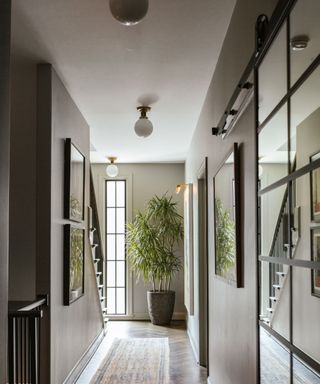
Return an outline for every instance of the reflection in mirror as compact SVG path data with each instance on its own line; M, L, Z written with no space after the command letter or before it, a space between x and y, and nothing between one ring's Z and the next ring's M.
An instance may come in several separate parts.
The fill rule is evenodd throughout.
M259 71L259 124L261 124L287 92L287 79L286 30L286 23L281 29L278 35L260 66Z
M319 384L320 380L320 376L309 367L306 363L301 361L298 357L294 356L293 359L293 383L296 384Z
M241 270L240 257L239 234L237 228L239 200L239 180L237 158L237 144L235 144L234 149L220 168L214 178L214 201L215 223L215 274L225 279L230 283L240 287Z
M292 169L296 160L296 169L298 169L310 162L310 157L320 151L320 131L319 127L320 113L320 97L319 93L320 85L320 67L318 67L292 97L291 102L291 150L291 163Z
M292 295L293 337L293 341L294 345L307 354L315 360L320 362L320 351L319 347L320 343L319 320L320 316L320 297L313 296L311 284L313 276L309 268L293 267L292 271L293 277Z
M291 85L293 85L312 62L320 53L320 26L319 22L320 6L319 0L298 0L291 14L290 25L290 44L291 66Z
M275 339L269 334L260 326L260 358L261 364L260 368L261 380L261 384L269 384L273 383L282 384L289 384L290 380L290 355L288 350L279 342Z
M287 117L287 105L284 105L262 130L259 135L259 178L261 182L261 189L262 189L282 178L286 176L288 172L288 162Z

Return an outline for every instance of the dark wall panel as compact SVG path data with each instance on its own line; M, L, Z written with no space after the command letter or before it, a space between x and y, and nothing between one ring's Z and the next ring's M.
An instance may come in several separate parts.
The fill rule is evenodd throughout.
M10 77L9 79L10 67L10 30L11 4L11 0L1 0L0 3L0 383L6 383L7 347L7 312L8 290L8 253L9 219L9 165L10 129L9 112L10 106L9 91Z

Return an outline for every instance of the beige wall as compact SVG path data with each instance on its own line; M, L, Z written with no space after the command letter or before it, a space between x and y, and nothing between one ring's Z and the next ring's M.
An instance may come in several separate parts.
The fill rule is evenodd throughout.
M131 220L137 210L143 210L147 201L156 194L160 196L166 192L173 197L174 201L178 202L178 207L180 214L183 214L183 192L176 196L175 189L176 185L184 181L184 164L119 164L119 169L120 173L118 178L127 178L128 192L128 219ZM128 299L130 315L136 319L143 319L148 318L147 311L146 291L151 287L145 285L141 280L137 282L135 277L130 277L129 284L132 297ZM104 227L104 184L106 177L105 164L93 164L92 168L98 207L102 229L102 233L105 233ZM175 318L184 316L185 310L183 302L183 272L180 272L174 280L172 288L176 291ZM181 245L179 252L183 257L183 250Z
M211 127L218 123L244 69L254 51L254 42L255 24L257 16L262 13L270 14L276 4L276 0L266 2L261 0L257 1L242 0L237 2L223 46L222 50L191 144L186 163L186 181L195 183L198 170L206 155L208 158L208 178L209 252L209 358L210 383L243 384L256 383L256 365L257 361L256 348L256 266L255 238L256 222L255 195L255 144L254 111L252 102L231 134L225 141L211 135ZM241 144L241 153L242 227L244 279L244 288L236 288L216 278L214 274L213 205L213 191L212 178L235 141ZM188 330L196 351L199 344L199 305L195 301L195 315L188 318ZM198 297L198 234L195 230L194 246L195 258L195 297ZM197 207L197 192L194 188L194 207ZM195 229L197 227L197 208L194 212Z

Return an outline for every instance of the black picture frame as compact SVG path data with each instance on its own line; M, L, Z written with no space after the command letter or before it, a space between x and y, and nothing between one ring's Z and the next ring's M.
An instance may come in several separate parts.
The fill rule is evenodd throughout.
M85 208L85 157L76 145L72 141L69 137L65 141L65 177L64 184L65 182L64 211L64 218L70 220L77 222L84 222Z
M320 168L316 168L310 172L310 205L311 217L311 221L318 223L320 223ZM309 157L310 163L319 159L320 159L320 151Z
M241 234L241 205L240 170L240 152L238 143L234 143L234 145L220 165L213 179L214 224L215 256L215 276L224 280L228 283L238 288L243 287L242 255ZM219 240L221 244L228 244L229 251L229 255L221 255L222 250L218 248ZM229 201L228 207L224 207L222 200ZM228 196L220 196L219 193L222 189Z
M311 260L314 261L320 261L320 227L316 227L311 229ZM320 270L313 270L315 269L311 270L311 293L312 295L320 298Z
M69 305L76 301L84 295L84 291L85 249L85 229L71 224L65 224L64 227L64 305Z

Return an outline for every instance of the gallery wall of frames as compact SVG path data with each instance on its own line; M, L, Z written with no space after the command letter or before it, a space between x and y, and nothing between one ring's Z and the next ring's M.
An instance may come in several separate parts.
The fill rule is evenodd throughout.
M320 91L320 26L319 22L320 4L318 0L281 1L283 5L277 21L257 57L255 68L255 96L256 112L258 179L257 193L258 217L258 284L259 376L260 383L320 383L320 334L319 330L320 310Z

